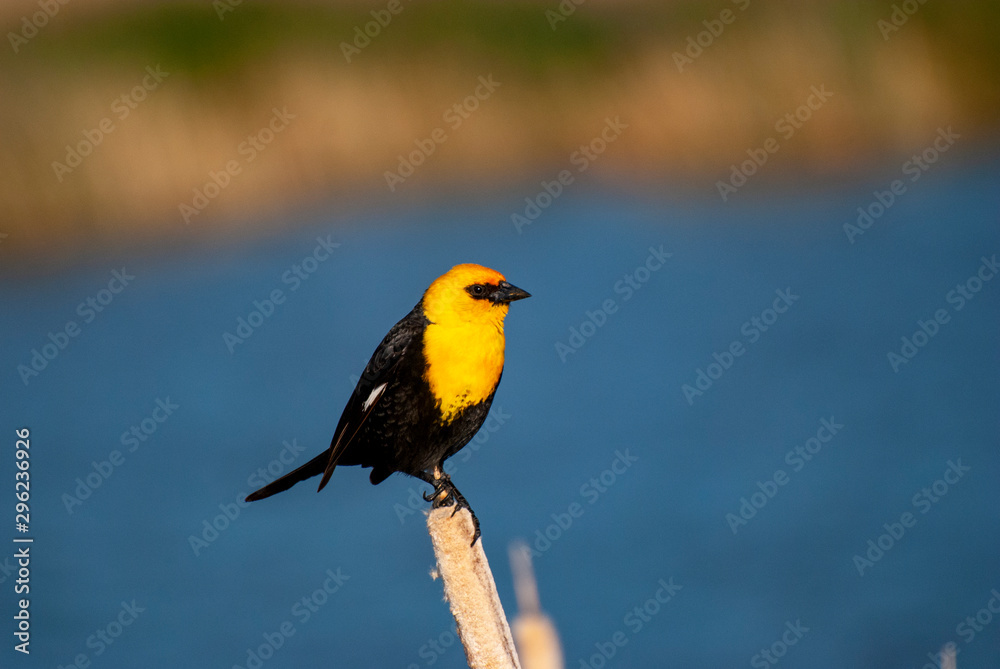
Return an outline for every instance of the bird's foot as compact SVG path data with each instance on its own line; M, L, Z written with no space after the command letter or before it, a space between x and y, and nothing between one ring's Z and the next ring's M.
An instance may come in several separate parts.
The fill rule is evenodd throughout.
M423 499L428 502L433 502L432 508L436 508L440 506L447 506L444 501L448 499L450 492L446 484L445 479L441 478L426 480L434 487L431 492L422 494Z
M435 487L430 494L424 493L423 498L427 501L432 503L432 508L438 508L454 506L452 517L462 508L467 509L471 515L474 527L474 532L471 545L474 546L481 534L479 521L474 511L464 496L457 488L448 475L443 473L427 482Z

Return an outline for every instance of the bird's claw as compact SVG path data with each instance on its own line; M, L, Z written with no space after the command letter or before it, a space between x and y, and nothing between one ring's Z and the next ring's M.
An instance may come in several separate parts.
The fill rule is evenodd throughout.
M422 495L425 500L432 503L432 509L450 506L454 506L452 517L462 508L467 509L471 515L474 527L474 532L471 545L474 546L481 536L480 523L469 503L447 475L443 475L428 482L435 486L428 497L427 492Z

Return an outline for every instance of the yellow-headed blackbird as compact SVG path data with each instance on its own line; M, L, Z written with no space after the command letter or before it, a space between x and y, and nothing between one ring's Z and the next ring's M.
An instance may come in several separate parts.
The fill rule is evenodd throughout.
M374 352L344 410L328 450L298 468L246 497L248 502L266 498L312 476L323 474L318 490L324 488L337 465L359 465L372 468L370 483L377 485L395 472L402 472L431 484L435 490L426 499L436 507L453 505L470 510L475 525L474 544L480 535L479 522L467 501L443 471L443 463L471 440L486 418L504 368L504 322L509 303L531 295L507 282L501 273L476 264L460 264L435 280L409 314L393 326Z

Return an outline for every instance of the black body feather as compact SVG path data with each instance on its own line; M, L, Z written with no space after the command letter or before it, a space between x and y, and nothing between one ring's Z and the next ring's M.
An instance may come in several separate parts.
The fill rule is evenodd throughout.
M337 465L358 465L371 468L370 481L376 485L396 471L427 480L430 473L469 442L486 419L493 399L493 392L482 402L466 407L447 423L441 421L441 414L425 376L426 364L423 352L423 337L428 323L421 302L389 331L371 357L342 414L329 449L302 466L248 496L247 501L259 500L285 490L303 480L323 473L319 489L323 489ZM385 390L365 407L374 390L386 383Z

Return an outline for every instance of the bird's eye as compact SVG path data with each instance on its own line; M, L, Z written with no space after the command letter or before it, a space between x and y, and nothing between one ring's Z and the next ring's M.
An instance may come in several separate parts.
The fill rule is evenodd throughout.
M478 300L489 298L489 286L482 284L471 284L465 287L465 291L473 298Z

